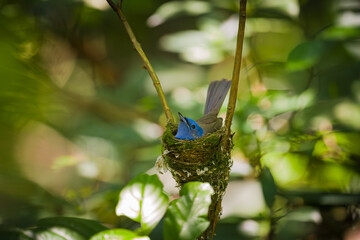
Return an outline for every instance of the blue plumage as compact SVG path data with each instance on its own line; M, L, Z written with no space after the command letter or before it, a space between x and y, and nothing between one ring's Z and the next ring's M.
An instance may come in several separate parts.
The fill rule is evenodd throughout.
M211 82L208 89L207 96L204 113L204 116L199 119L195 121L189 118L182 116L181 112L179 115L180 120L177 133L175 136L176 138L181 139L193 140L206 135L206 134L214 132L220 129L222 125L222 118L217 117L224 100L231 85L231 82L224 79L220 81L215 81Z

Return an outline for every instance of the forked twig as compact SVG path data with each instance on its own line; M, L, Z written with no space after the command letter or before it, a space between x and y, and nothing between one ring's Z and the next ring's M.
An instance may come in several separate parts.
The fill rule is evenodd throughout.
M153 84L156 90L164 111L167 119L168 124L169 123L174 123L174 120L170 109L167 102L163 91L158 77L155 72L155 71L149 61L141 46L141 45L137 40L134 33L127 20L122 10L121 11L122 0L119 0L119 2L117 5L111 0L106 0L108 3L118 16L123 24L127 33L128 34L133 45L135 49L138 53L140 57L144 64L145 69L147 70L153 82Z

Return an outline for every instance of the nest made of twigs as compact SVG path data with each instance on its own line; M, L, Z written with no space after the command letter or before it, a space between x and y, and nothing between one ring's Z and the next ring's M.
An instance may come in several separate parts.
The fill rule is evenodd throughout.
M162 156L163 160L163 164L172 174L174 178L180 186L190 181L194 181L209 182L214 189L215 193L222 195L227 185L230 167L232 163L230 157L230 148L224 150L222 147L222 139L225 133L224 129L221 129L215 132L194 140L179 140L174 137L178 127L173 125L168 125L162 137L162 142L163 152Z
M168 124L162 138L162 154L158 159L156 164L158 169L169 170L176 181L179 187L188 182L192 181L209 182L213 188L214 192L212 196L212 202L209 207L208 216L210 223L209 227L198 239L202 240L206 239L210 239L213 233L214 227L221 214L221 201L227 187L230 169L232 164L230 152L232 147L232 142L227 146L231 146L223 150L222 141L225 134L225 130L221 129L215 132L194 140L179 140L174 137L177 131L177 126Z

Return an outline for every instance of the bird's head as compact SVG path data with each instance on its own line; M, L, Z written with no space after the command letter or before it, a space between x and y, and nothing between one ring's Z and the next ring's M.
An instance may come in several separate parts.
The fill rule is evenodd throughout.
M203 136L203 129L193 120L189 118L184 117L181 113L178 113L180 119L177 134L174 136L179 139L184 139L191 140L196 139L202 136Z

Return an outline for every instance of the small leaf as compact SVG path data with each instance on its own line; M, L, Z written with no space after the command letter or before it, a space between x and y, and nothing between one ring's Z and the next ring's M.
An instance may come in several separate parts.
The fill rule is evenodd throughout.
M275 200L275 196L277 192L277 190L274 179L269 169L270 168L264 167L260 176L259 177L261 184L264 197L266 203L269 208L271 208Z
M125 229L110 229L112 230L108 230L98 233L90 238L90 240L150 240L150 238L146 236L138 236L135 232Z
M158 177L154 175L141 174L128 183L122 190L120 193L120 198L116 208L116 214L119 216L124 215L140 223L142 227L136 231L142 234L149 234L161 219L165 213L168 204L169 198L163 191L163 186Z
M287 67L288 69L293 71L304 70L311 67L316 64L322 55L325 51L325 43L326 42L317 40L318 41L311 41L303 43L295 47L289 55L287 63Z
M194 240L209 226L209 222L207 218L209 205L211 204L211 195L213 194L213 190L209 183L193 182L189 182L183 186L180 192L180 198L171 202L164 220L164 240Z
M39 220L37 225L41 228L45 228L62 227L76 232L82 236L84 236L84 240L89 238L93 235L101 231L103 231L107 229L109 229L98 222L93 220L84 219L69 217L53 217L51 218L47 218Z

